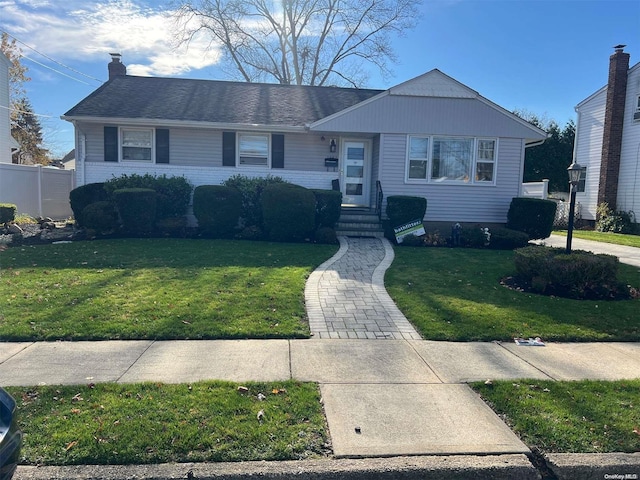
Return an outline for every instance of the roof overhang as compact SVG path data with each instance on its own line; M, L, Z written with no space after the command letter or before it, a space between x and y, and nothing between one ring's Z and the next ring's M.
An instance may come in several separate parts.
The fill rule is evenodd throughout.
M81 122L97 124L110 124L140 126L155 127L196 128L209 129L272 132L304 132L308 129L304 126L275 125L257 124L245 124L191 121L171 120L164 119L142 118L105 117L83 116L70 116L62 115L60 119L71 122Z

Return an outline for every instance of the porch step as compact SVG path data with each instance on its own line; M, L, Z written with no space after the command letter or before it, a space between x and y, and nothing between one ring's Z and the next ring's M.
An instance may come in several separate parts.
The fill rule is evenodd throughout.
M365 208L347 207L343 207L341 213L338 223L336 225L336 234L344 236L375 237L379 238L384 236L384 229L376 213L370 209Z

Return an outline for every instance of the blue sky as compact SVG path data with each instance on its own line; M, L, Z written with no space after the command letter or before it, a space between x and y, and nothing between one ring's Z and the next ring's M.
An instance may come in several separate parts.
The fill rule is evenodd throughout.
M393 40L398 63L393 65L394 77L384 80L372 66L367 88L386 88L437 68L508 110L525 110L563 125L575 117L574 106L607 83L608 57L616 44L625 44L633 65L640 61L640 2L633 0L424 0L421 19L415 29ZM203 44L196 44L188 51L173 50L166 14L171 10L170 4L161 0L0 0L0 28L20 40L31 80L26 87L35 112L40 114L46 141L54 153L61 156L74 147L72 125L58 118L106 80L110 52L120 52L130 74L216 79L227 79L217 67L215 52L206 53Z

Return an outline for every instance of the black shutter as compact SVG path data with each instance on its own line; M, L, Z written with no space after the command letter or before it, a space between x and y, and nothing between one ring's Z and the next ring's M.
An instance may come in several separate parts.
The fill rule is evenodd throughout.
M110 127L104 126L104 161L111 162L118 162L118 127Z
M169 164L169 129L156 129L156 163L161 164Z
M271 167L275 168L284 169L284 135L280 134L273 134L271 138L272 145L271 160Z
M222 161L222 165L225 166L236 167L236 147L235 132L223 132Z

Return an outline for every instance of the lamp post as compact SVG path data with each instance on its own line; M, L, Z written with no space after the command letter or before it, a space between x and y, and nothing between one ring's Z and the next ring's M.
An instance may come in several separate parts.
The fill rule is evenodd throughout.
M567 254L571 254L571 247L574 224L574 219L577 187L582 169L580 165L575 163L575 159L572 164L567 169L569 177L570 189L570 203L566 249Z

